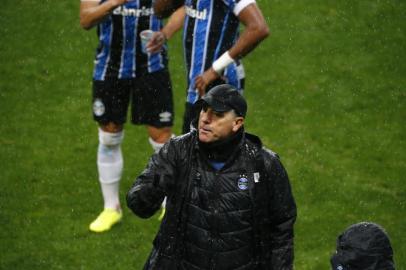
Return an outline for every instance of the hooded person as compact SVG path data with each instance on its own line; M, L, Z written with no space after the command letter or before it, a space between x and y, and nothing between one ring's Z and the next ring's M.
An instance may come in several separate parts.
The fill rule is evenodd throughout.
M337 245L335 253L331 256L331 262L332 270L394 270L395 266L393 260L393 252L388 235L382 227L377 224L369 222L362 222L350 226L341 234L337 237Z

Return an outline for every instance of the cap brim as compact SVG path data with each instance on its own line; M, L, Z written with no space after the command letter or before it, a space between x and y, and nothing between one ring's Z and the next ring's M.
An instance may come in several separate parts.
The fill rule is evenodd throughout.
M231 107L216 99L211 96L207 96L198 101L202 102L201 103L200 106L201 106L205 103L209 105L214 111L219 112L226 112L232 110L232 108Z

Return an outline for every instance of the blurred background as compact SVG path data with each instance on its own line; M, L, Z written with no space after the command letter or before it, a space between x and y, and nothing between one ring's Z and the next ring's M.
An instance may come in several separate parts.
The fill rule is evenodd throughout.
M321 0L303 1L257 0L271 30L271 36L244 60L246 75L246 96L249 106L246 129L262 138L265 145L279 154L289 174L298 207L298 218L295 229L295 268L301 270L329 269L329 257L334 252L336 236L351 224L363 221L376 222L386 229L392 241L397 269L406 270L406 106L406 2L397 0ZM88 232L88 226L102 206L96 167L97 125L92 119L91 102L91 78L97 38L95 29L86 32L79 27L79 1L23 0L3 0L0 12L0 187L0 269L141 269L151 248L151 243L160 223L156 216L147 221L137 218L125 208L123 222L104 235ZM125 169L121 184L121 202L125 205L124 196L152 153L144 128L127 124L123 148ZM181 42L179 33L169 42L170 66L176 105L175 133L180 133L184 105L186 84Z

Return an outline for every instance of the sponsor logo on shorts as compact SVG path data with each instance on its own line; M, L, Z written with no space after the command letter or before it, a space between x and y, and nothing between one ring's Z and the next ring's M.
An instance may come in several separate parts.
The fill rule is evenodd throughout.
M160 120L160 122L170 122L172 118L172 113L168 112L163 112L159 114Z
M94 103L93 104L93 111L96 117L97 116L102 116L105 112L105 106L101 100L99 99L95 99Z

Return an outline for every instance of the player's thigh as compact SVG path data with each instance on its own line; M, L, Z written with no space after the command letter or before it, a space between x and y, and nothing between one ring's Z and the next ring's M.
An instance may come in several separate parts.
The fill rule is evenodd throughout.
M134 85L132 99L132 122L135 124L142 124L159 128L164 127L169 127L173 125L174 114L172 88L170 77L168 72L164 70L145 75L134 80Z
M131 88L131 84L129 80L107 79L103 81L93 81L93 114L94 120L98 122L102 125L105 125L111 122L118 124L122 124L126 122L126 118L130 97Z

